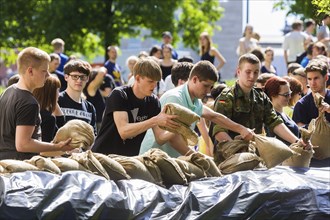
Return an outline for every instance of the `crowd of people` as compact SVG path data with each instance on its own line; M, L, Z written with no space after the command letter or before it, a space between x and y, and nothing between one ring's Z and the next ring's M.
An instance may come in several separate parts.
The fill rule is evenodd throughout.
M173 157L192 154L199 146L189 146L182 135L162 129L167 127L174 131L180 126L175 115L165 114L167 103L176 103L189 109L201 117L200 122L192 124L191 128L197 131L206 146L206 154L213 156L215 144L237 138L252 140L254 133L278 138L288 145L299 142L308 147L312 147L310 142L305 143L300 136L299 127L306 127L312 119L318 117L319 112L325 112L326 121L330 122L329 57L329 32L330 16L326 15L316 37L314 36L315 22L309 19L305 23L305 32L301 21L293 22L292 31L285 36L283 44L284 56L288 69L285 77L280 77L276 67L272 63L274 56L273 48L262 49L258 43L260 36L254 32L252 25L247 25L237 47L238 63L235 75L237 79L233 86L227 86L219 81L221 68L226 64L226 59L212 43L210 35L206 32L201 33L199 38L200 60L195 63L191 57L180 57L172 45L172 34L166 30L162 35L163 45L151 47L149 54L145 52L128 57L126 63L130 72L126 83L121 76L121 67L117 64L118 46L110 45L107 49L108 59L102 67L92 67L88 62L64 54L64 40L56 38L51 43L55 50L49 54L35 47L24 48L19 54L17 60L18 74L9 80L8 87L0 97L0 159L27 159L40 152L55 151L71 151L70 139L54 144L52 141L58 128L73 119L80 119L93 126L96 138L91 151L107 154L115 154L134 156L145 152L152 148L160 148ZM330 158L323 159L313 158L311 166L330 166ZM317 92L324 97L324 102L317 109L313 97Z

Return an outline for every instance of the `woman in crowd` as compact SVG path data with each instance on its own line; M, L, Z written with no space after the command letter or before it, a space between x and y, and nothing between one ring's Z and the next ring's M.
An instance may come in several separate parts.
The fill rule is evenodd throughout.
M61 85L59 80L57 77L50 75L46 80L44 86L40 88L35 89L33 92L34 97L36 98L38 102L40 107L41 123L41 135L42 141L48 142L52 141L55 135L58 128L56 124L64 125L64 117L55 117L58 116L63 116L63 113L60 108L57 102L58 100L59 92ZM62 120L57 122L56 120Z
M284 111L291 119L293 114L293 109L295 105L302 96L303 87L301 83L296 79L292 77L285 76L282 78L289 82L290 88L291 92L292 91L288 106L284 107Z
M215 58L217 59L219 64L216 67L216 68L219 72L221 68L225 65L226 61L226 60L223 56L216 48L212 46L212 41L210 35L206 32L204 32L200 34L199 43L201 60L207 60L214 64Z
M126 61L126 66L128 67L129 73L127 79L128 82L129 80L133 75L133 68L136 63L137 62L139 58L137 56L133 55L129 57L128 57Z
M162 78L164 81L166 77L171 74L171 70L174 65L177 61L173 59L172 58L172 52L173 48L170 44L167 44L163 45L162 54L163 52L163 59L160 60L160 65L162 72Z
M267 95L270 99L276 112L282 119L284 123L290 130L295 136L299 137L299 130L297 124L287 115L283 112L284 107L289 105L289 101L291 97L292 91L290 90L290 86L288 82L284 79L277 76L275 76L267 80L267 81L265 85L264 90ZM284 143L289 144L291 143L289 143L277 136L268 129L266 129L268 137L269 136L275 136L279 139L283 141Z
M243 37L239 39L239 44L237 52L238 55L240 56L251 51L252 50L258 47L258 41L254 38L253 37L253 26L251 25L246 25L243 35Z
M261 73L272 73L276 75L277 75L277 71L275 66L272 65L272 64L274 57L274 49L270 47L267 47L264 52L264 60L263 64L261 68Z

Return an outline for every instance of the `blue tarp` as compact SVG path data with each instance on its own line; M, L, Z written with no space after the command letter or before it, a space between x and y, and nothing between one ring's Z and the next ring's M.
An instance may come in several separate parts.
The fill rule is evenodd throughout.
M149 219L277 219L330 219L330 168L291 169L291 168L278 166L269 170L243 171L217 178L207 178L191 182L188 186L174 185L167 189L145 181L134 179L115 182L106 180L105 178L81 171L71 171L57 175L41 171L31 171L6 175L0 175L0 219Z

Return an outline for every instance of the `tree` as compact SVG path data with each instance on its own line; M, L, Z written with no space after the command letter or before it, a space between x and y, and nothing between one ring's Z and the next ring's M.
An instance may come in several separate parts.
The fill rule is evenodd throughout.
M0 0L0 43L2 52L1 57L11 64L14 60L14 51L32 45L43 49L49 52L52 51L50 44L51 40L57 37L63 38L66 43L65 47L68 53L80 52L90 61L97 55L105 53L105 48L110 45L119 45L120 41L123 37L135 37L139 35L141 28L150 29L150 36L145 36L159 39L163 30L170 30L174 35L174 41L178 41L178 33L182 33L183 45L197 49L199 33L206 30L213 34L213 29L218 28L215 22L219 20L222 15L222 9L217 0L96 0L73 0L67 1L45 0L14 0ZM177 17L177 12L181 12Z
M282 9L286 8L289 9L288 14L302 15L303 18L313 18L318 24L321 21L324 13L329 14L330 14L330 7L329 0L277 0L274 5L275 10L276 9Z

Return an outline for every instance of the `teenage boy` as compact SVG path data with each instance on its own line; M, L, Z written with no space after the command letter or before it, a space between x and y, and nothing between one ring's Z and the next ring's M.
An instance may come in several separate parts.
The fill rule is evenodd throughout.
M64 115L64 124L70 120L75 119L79 119L84 121L88 123L93 126L95 135L97 134L96 121L96 111L93 105L88 101L84 99L82 95L90 74L92 69L89 63L81 60L70 60L64 67L64 76L67 83L67 87L65 91L61 92L59 96L58 103Z
M158 98L152 94L154 89L157 85L157 82L161 80L161 70L157 62L149 58L138 60L133 69L133 74L136 81L130 86L124 86L115 88L106 101L106 106L100 130L92 149L93 151L105 154L116 154L128 156L133 156L138 155L141 143L148 129L152 128L158 142L162 143L166 136L173 134L159 128L159 126L166 126L174 129L178 129L178 123L172 120L177 116L168 115L161 111L160 104Z
M35 89L43 87L46 79L49 75L48 71L50 59L49 55L45 52L37 48L29 47L20 52L17 60L19 79L18 83L8 87L0 97L0 159L17 159L21 160L28 159L40 152L57 151L66 151L74 149L69 146L71 139L56 144L43 142L41 141L39 110L39 106L37 101L32 94Z
M207 61L200 61L195 64L190 73L188 81L182 85L164 93L160 100L162 107L168 103L176 103L188 108L203 118L213 122L233 131L240 133L243 138L250 140L252 137L252 130L246 128L232 121L223 115L218 113L203 105L201 99L205 97L210 92L218 78L217 70L211 62ZM155 136L149 133L145 138L141 146L140 155L152 148L159 148L168 153L172 157L177 157L181 155L189 155L193 152L181 135L176 135L168 136L166 143L160 144L155 140ZM194 123L191 128L194 129L195 125Z

